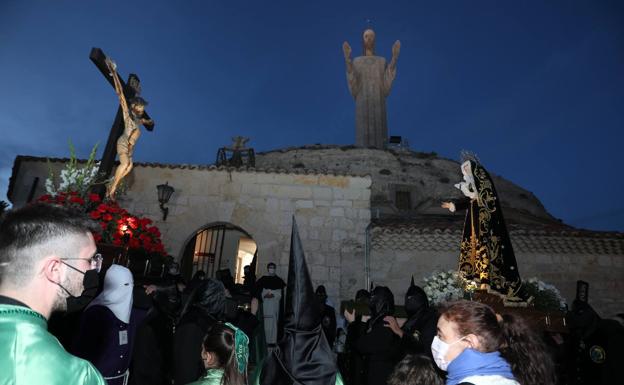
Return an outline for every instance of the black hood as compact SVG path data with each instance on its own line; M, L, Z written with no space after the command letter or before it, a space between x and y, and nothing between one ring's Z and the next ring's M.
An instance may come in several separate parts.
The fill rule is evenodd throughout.
M222 320L225 308L225 291L222 283L214 279L204 279L191 295L191 303L194 307L199 308L213 317Z
M154 307L161 313L171 318L175 318L180 307L181 303L181 297L177 289L177 285L170 285L162 288L158 288L154 295L153 299Z
M389 288L384 286L377 286L372 290L369 302L369 306L371 313L371 318L369 322L369 330L375 324L382 321L385 316L394 315L395 310L393 294Z
M323 285L319 285L316 290L315 292L319 300L319 302L322 308L325 304L326 299L327 301L328 296L325 288Z
M404 304L406 312L409 318L415 315L428 308L429 306L428 300L426 294L423 289L418 286L414 285L412 279L412 283L407 291L405 295L405 300Z
M355 299L356 302L368 303L370 299L370 294L368 290L364 289L361 289L356 292Z
M278 345L278 349L267 356L262 368L260 379L260 385L291 385L295 384L316 385L326 385L335 383L337 369L333 353L321 328L320 304L313 289L296 223L293 217L287 288L285 304L285 315L284 336Z
M566 319L569 323L570 330L575 334L581 336L586 336L591 334L596 328L601 319L600 317L590 305L584 301L574 300L572 306L572 310L566 314Z

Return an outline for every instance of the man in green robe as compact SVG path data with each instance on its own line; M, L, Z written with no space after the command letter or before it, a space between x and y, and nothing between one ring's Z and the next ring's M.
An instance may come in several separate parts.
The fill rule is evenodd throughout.
M60 385L105 385L105 380L93 365L66 352L57 339L47 331L47 321L53 311L65 311L68 307L79 302L86 283L97 279L97 270L101 264L91 232L99 227L87 218L65 208L44 204L36 204L7 213L0 221L0 358L0 384L29 385L33 384Z

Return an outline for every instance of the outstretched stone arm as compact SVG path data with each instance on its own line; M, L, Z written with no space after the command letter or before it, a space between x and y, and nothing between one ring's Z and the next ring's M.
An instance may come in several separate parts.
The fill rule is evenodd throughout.
M389 67L394 68L396 68L396 66L400 52L401 44L399 40L398 40L393 44L392 51L392 58Z
M353 63L351 58L351 54L352 50L349 44L345 41L343 44L343 51L345 60L346 68L347 79L349 90L355 100L359 90L359 82L356 74L354 70Z
M387 97L390 93L393 82L396 76L398 56L399 56L401 46L400 41L397 40L393 45L392 50L392 57L390 62L387 66L385 70L384 77L384 95Z

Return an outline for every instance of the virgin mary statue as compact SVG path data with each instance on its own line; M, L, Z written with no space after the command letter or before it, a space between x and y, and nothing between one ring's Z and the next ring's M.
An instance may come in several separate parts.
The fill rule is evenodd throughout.
M441 206L452 211L467 209L463 234L460 246L459 268L468 280L473 280L480 283L482 287L488 287L508 297L517 297L521 287L521 281L514 252L506 226L497 193L490 175L480 163L474 158L463 161L461 168L464 180L454 186L462 191L466 198L457 202L444 202Z

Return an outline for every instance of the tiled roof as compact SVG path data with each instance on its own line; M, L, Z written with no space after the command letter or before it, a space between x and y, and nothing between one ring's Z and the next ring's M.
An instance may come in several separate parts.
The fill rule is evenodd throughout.
M321 175L343 176L358 177L367 177L368 174L343 173L317 169L297 169L275 168L234 167L218 166L211 164L202 165L186 164L170 164L151 162L133 162L134 166L157 168L178 169L232 171L240 171L264 173L300 174L308 175L312 175L316 174ZM30 156L18 155L15 160L15 164L21 161L49 161L53 163L60 162L68 162L70 158L51 158ZM80 163L86 162L86 160L80 159Z
M601 232L576 229L562 224L558 225L549 224L543 225L509 224L508 227L513 246L515 251L530 253L541 252L551 254L575 254L624 255L624 233L614 232ZM463 219L456 216L450 216L446 219L440 216L429 218L424 217L412 222L374 221L371 233L371 243L373 248L403 250L458 251L463 229Z
M198 170L217 171L240 172L281 174L312 175L345 176L343 177L369 177L369 174L359 174L335 172L326 170L308 169L263 168L243 167L236 168L234 167L216 166L211 164L207 165L177 164L169 164L150 162L134 162L135 167L163 168L170 169L179 169ZM14 178L21 162L26 161L61 163L69 162L70 158L53 158L30 156L22 155L18 155L15 159L8 189L7 196L10 197L13 189ZM87 161L80 158L79 163L83 163Z

